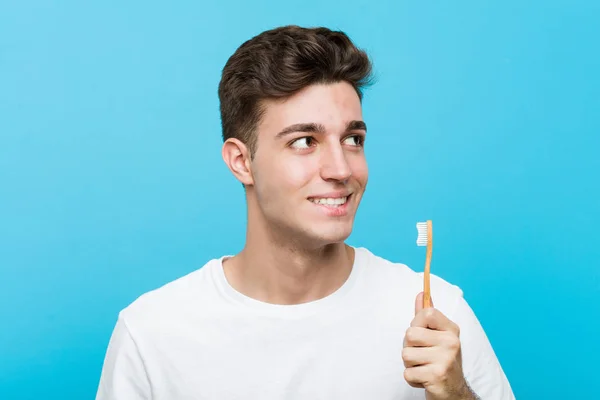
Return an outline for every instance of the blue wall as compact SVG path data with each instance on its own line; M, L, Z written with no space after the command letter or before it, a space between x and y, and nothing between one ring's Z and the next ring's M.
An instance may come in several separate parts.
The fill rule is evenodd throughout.
M89 399L94 397L105 350L118 312L141 294L202 266L210 258L239 250L244 240L244 202L242 190L220 159L220 125L216 90L222 66L240 43L263 30L282 24L321 25L344 30L374 58L379 82L366 93L364 112L369 125L370 184L350 242L421 270L425 251L415 246L415 221L432 218L436 241L432 271L462 287L484 326L519 399L587 398L598 372L600 312L596 298L600 288L598 229L600 98L600 6L598 1L348 1L343 2L215 1L198 2L20 1L0 5L0 399Z

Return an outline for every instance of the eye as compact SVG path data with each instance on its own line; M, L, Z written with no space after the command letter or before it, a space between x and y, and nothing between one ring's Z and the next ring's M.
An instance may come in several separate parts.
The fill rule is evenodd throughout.
M295 140L290 144L290 147L297 149L304 149L309 148L313 145L314 139L311 137L303 137Z
M361 135L354 135L346 137L343 141L343 143L347 145L360 147L364 145L364 137Z

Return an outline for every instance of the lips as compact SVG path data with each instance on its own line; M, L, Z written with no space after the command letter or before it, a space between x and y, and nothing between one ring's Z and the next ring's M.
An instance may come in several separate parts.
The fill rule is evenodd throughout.
M343 217L348 215L349 213L351 201L353 194L348 192L341 194L313 196L308 198L309 201L314 204L317 210L328 217Z
M316 204L329 206L334 207L338 207L343 205L346 203L349 196L344 196L342 197L310 197L309 200L310 201Z

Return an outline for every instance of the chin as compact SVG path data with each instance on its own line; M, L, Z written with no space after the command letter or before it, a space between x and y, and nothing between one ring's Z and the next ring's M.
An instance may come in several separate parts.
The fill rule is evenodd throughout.
M323 227L320 229L314 229L317 227L313 227L306 232L312 242L314 242L318 246L323 246L325 245L344 242L349 237L352 232L352 226L351 225L347 226L327 227Z

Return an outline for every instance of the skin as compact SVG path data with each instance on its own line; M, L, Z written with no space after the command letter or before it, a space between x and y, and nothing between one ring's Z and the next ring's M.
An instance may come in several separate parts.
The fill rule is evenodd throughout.
M265 112L257 128L257 146L253 158L244 143L236 139L229 139L223 144L222 157L231 172L246 188L248 220L245 246L239 253L223 262L224 274L233 288L250 297L273 304L300 304L323 298L339 289L349 276L354 260L354 250L344 243L351 233L355 215L368 183L368 169L363 145L367 127L362 125L362 105L354 88L345 81L332 84L309 86L285 100L267 100L262 103ZM406 339L403 357L406 367L405 378L410 385L426 388L428 399L469 399L460 364L460 345L457 327L437 310L417 310ZM334 194L326 197L341 197L350 193L343 215L333 215L326 206L316 204L310 200L325 194ZM422 297L415 300L422 304Z
M405 367L404 377L408 384L417 388L425 388L427 400L456 399L479 399L471 390L464 378L462 367L460 332L460 327L433 306L429 308L423 308L423 291L417 295L415 302L415 316L405 334L402 356Z

